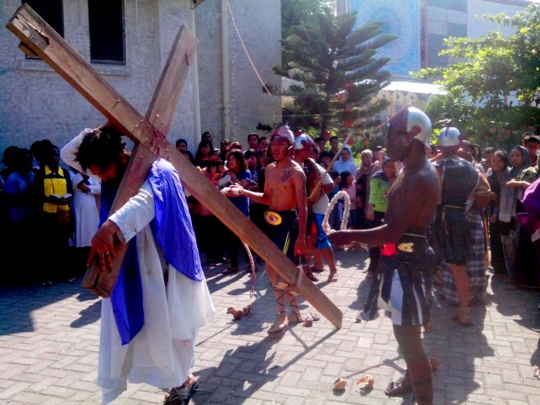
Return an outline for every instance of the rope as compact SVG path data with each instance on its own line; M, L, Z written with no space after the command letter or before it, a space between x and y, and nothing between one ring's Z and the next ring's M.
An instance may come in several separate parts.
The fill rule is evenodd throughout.
M247 253L249 260L250 267L252 275L251 281L250 294L250 298L253 298L254 294L254 290L256 279L256 268L253 256L251 250L247 244L244 241L240 240L243 245Z
M272 94L272 93L268 88L262 79L256 68L254 63L251 58L248 52L244 42L241 36L237 26L236 23L229 0L227 0L228 5L228 9L230 17L238 37L246 55L257 77L268 94Z
M324 217L322 225L325 232L329 234L333 231L328 222L331 213L334 207L341 198L344 198L345 204L341 225L341 230L347 229L347 224L350 212L350 198L346 191L341 190L331 200L327 210Z

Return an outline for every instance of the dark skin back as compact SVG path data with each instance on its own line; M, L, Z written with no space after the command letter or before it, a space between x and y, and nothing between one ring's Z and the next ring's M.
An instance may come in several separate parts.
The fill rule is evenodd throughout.
M426 228L430 226L440 199L440 184L437 172L425 155L425 145L414 137L422 131L419 127L415 126L409 131L404 130L405 125L389 125L386 145L389 157L394 161L403 160L405 168L389 191L389 202L385 217L385 222L382 226L368 230L340 231L330 234L329 239L334 247L345 246L352 246L360 244L380 245L399 241L405 232L411 227ZM433 388L431 376L431 367L423 350L419 326L413 325L393 325L395 336L407 365L407 369L411 376L414 391L418 405L433 405Z
M349 246L360 244L380 245L398 241L409 227L429 228L440 200L440 186L438 176L435 169L425 156L424 146L419 140L412 140L407 150L407 154L404 158L405 168L389 191L389 202L385 217L385 222L382 226L367 230L350 230L334 232L328 236L334 247Z

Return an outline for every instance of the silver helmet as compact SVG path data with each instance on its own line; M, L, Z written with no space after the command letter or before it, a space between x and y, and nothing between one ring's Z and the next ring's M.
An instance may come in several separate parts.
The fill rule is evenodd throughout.
M429 145L432 131L432 126L431 121L425 113L419 109L411 106L408 107L407 127L407 131L410 131L414 126L418 126L421 130L414 138L420 140L423 144Z
M444 127L440 132L438 136L438 141L437 145L442 151L454 149L459 147L461 143L461 133L457 128L453 127Z
M307 144L314 144L312 137L305 133L303 133L301 134L295 138L295 150L300 150L304 148L304 143Z

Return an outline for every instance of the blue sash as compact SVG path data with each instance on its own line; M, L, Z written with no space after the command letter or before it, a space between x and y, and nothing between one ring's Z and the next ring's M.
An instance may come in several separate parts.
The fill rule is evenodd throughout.
M187 277L195 281L202 281L204 277L190 215L185 197L178 173L170 163L162 159L158 159L153 164L148 177L154 195L155 207L155 217L151 224L154 237L157 243L162 250L166 261ZM144 326L144 316L142 286L137 254L136 236L130 242L116 282L111 295L111 302L114 316L123 345L128 344ZM102 185L100 222L103 223L109 216L109 212L118 189L103 182Z

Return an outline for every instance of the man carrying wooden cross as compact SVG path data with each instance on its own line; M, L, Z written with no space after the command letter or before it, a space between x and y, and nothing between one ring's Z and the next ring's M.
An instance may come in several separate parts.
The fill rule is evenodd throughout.
M62 149L62 158L68 164L83 172L90 172L102 179L101 225L93 240L88 266L97 258L101 264L102 271L108 271L112 265L114 250L113 238L115 234L125 243L131 241L111 297L102 300L98 384L103 390L103 404L112 401L127 388L127 379L134 383L147 383L161 388L182 386L193 364L197 331L215 311L204 277L189 213L178 173L170 163L163 159L154 161L146 181L138 193L117 211L109 216L110 209L130 157L119 134L105 127L84 131Z

